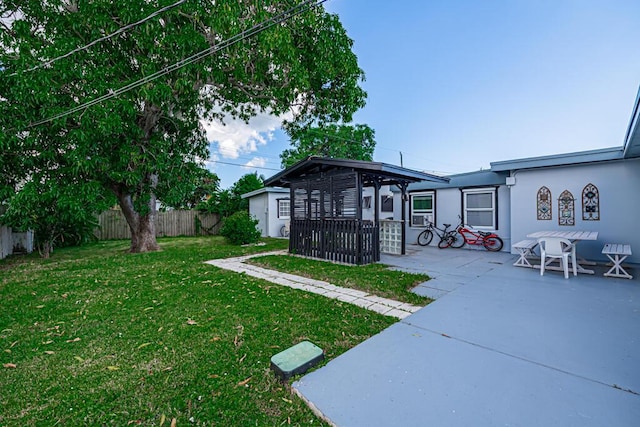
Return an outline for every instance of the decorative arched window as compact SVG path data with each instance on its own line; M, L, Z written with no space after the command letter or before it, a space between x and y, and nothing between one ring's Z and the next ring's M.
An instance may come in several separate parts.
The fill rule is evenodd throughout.
M596 186L590 183L584 187L582 194L582 214L583 220L588 221L596 221L600 219L599 212L599 192Z
M558 200L559 224L561 226L575 226L575 205L574 200L572 193L565 189L561 194Z
M552 213L551 192L545 185L538 190L537 195L537 220L552 220Z

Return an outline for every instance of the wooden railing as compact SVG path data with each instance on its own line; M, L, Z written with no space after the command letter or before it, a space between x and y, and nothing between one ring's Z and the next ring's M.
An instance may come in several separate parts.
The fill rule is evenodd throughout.
M291 253L350 264L363 265L380 261L379 229L372 222L353 219L327 219L323 220L295 219L291 221L289 247Z

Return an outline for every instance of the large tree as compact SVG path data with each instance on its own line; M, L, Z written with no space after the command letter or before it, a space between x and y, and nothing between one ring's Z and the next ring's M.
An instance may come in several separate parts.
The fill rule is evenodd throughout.
M228 189L222 190L214 193L204 202L198 205L198 209L207 212L217 213L222 219L226 218L239 211L248 211L249 206L248 199L242 199L242 195L259 189L264 187L264 177L260 176L256 173L250 173L244 175Z
M290 133L292 148L283 151L280 156L283 168L288 167L299 161L311 156L315 156L372 161L375 148L375 133L369 126L360 124L352 125L343 125L329 124L324 126L295 129Z
M337 17L319 7L307 8L310 2L298 0L223 0L212 2L187 1L170 8L173 0L130 0L125 2L66 0L6 0L1 3L0 102L0 149L31 159L24 176L42 167L37 162L61 155L80 179L99 183L115 195L132 232L131 252L156 250L155 230L156 198L163 196L162 191L193 177L195 166L208 156L208 144L200 120L248 119L259 112L279 115L292 111L293 119L283 125L293 133L313 123L349 122L353 113L364 105L365 94L359 85L364 76L351 49L353 45Z

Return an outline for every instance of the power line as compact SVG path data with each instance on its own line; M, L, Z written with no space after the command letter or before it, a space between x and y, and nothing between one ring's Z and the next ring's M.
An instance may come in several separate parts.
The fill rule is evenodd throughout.
M208 160L205 162L213 163L229 165L242 167L247 168L263 169L264 170L279 171L283 169L270 168L268 167L256 166L251 166L240 164L215 160Z
M124 32L149 20L159 15L164 12L173 8L185 2L187 0L180 0L170 5L162 8L154 12L148 16L138 21L120 28L111 34L95 40L81 47L79 47L67 53L44 62L22 72L25 73L30 72L50 65L57 61L68 57L76 53L87 49L101 42L109 39ZM18 75L18 72L14 72L8 76L14 76Z
M318 6L328 0L307 0L302 3L293 7L246 30L228 39L217 46L208 48L193 55L166 67L148 76L128 84L115 90L111 90L106 94L54 116L29 124L26 128L32 128L70 115L120 95L192 63L264 31L299 14Z

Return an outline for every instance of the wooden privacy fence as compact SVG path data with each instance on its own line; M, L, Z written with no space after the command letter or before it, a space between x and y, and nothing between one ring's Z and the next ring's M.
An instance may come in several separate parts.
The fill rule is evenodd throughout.
M354 219L329 219L321 220L295 219L291 221L289 249L291 253L307 256L352 264L362 265L380 261L379 231L377 226L371 222Z
M156 237L195 236L217 234L221 225L217 214L202 213L195 210L171 210L173 211L158 212L156 219ZM99 227L94 234L101 240L118 239L127 239L131 238L129 227L124 216L120 210L109 210L102 213L98 216Z

